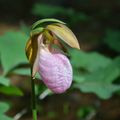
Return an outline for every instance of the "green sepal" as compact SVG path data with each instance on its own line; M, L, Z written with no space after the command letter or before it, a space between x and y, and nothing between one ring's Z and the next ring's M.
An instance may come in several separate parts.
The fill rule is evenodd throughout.
M40 28L33 29L31 30L30 35L31 37L40 33L45 29L42 27L38 27Z
M39 26L41 24L47 22L58 23L65 24L65 23L59 20L51 18L47 19L45 19L39 20L32 25L32 30Z

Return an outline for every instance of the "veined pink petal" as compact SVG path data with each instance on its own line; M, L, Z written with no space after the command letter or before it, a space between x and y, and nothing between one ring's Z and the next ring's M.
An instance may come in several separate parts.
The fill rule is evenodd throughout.
M39 72L41 76L43 81L47 87L55 93L62 93L66 91L71 85L72 81L72 68L70 63L67 57L64 55L60 53L56 52L52 53L48 51L44 50L46 49L41 49L40 53L39 64Z

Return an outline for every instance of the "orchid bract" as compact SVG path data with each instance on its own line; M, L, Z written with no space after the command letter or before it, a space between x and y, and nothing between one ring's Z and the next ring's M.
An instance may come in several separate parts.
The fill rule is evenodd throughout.
M65 23L56 19L42 19L44 20L40 20L33 24L29 39L26 45L26 55L29 61L32 66L32 77L35 77L35 74L38 72L40 74L43 81L48 88L55 93L62 93L64 92L71 86L73 73L72 68L72 67L69 60L65 55L64 53L66 48L65 47L62 43L61 41L63 41L68 45L73 48L81 49L77 40L77 39L73 33L65 24ZM59 47L61 49L57 49L52 46L55 45Z

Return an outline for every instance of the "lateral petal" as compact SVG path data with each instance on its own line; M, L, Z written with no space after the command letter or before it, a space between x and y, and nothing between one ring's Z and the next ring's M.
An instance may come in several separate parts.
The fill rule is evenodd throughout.
M33 78L38 70L38 60L39 56L38 58L39 54L40 50L39 51L40 47L40 42L41 42L43 38L42 39L42 34L38 35L40 36L35 36L29 39L26 45L25 52L26 50L26 55L32 67L33 67L32 72L32 73Z

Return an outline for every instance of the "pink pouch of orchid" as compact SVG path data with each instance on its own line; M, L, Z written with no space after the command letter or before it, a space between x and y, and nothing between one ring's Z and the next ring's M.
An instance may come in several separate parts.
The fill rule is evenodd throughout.
M39 61L39 74L40 74L42 79L44 83L49 89L55 93L62 93L64 92L71 86L73 73L72 71L72 67L67 57L59 52L51 52L44 50L46 49L41 49Z

